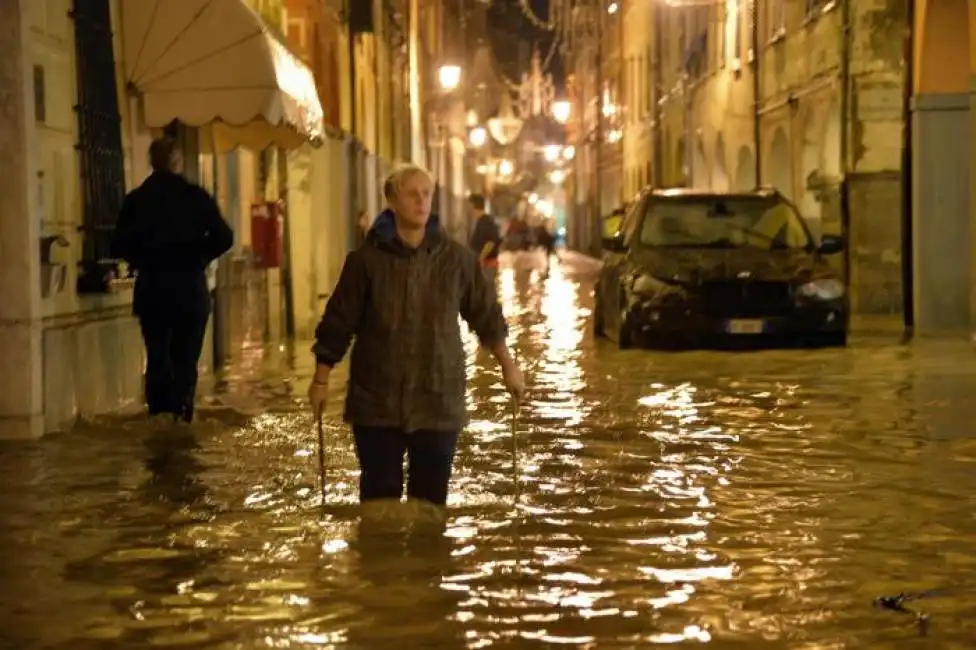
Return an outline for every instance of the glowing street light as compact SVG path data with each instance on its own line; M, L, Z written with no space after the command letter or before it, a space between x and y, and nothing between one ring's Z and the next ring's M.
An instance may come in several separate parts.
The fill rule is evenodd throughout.
M551 108L553 118L560 124L566 124L570 119L572 110L570 101L564 100L560 100L552 103Z
M500 161L498 167L498 171L500 176L505 177L511 176L514 172L514 165L510 160L505 159Z
M574 145L569 145L563 149L562 153L565 160L569 161L573 160L576 151Z
M551 144L545 146L543 150L544 156L547 161L551 163L556 161L559 157L561 152L561 148L559 145Z
M479 126L472 129L469 135L470 144L474 147L478 148L483 147L487 140L487 132L485 128Z
M612 15L616 14L619 10L619 4L616 2L610 2L607 8L608 14Z
M461 77L461 68L456 65L444 65L439 68L438 75L439 81L442 89L446 91L453 91L459 86Z
M563 183L565 179L565 172L560 169L556 169L551 172L549 176L550 181L555 185L559 185Z

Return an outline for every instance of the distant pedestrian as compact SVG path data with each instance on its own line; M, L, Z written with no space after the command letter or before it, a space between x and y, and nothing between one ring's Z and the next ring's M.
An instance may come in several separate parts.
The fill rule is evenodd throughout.
M233 246L233 232L222 217L215 201L204 189L182 177L183 158L175 139L163 138L152 142L149 151L152 173L142 184L125 197L113 238L114 253L136 271L133 310L139 321L147 353L145 394L150 415L169 414L188 423L193 419L198 374L197 369L211 307L207 276L207 266Z
M375 219L364 246L349 254L315 335L316 372L307 392L315 414L320 416L326 404L331 370L345 355L354 338L344 417L351 424L360 468L360 501L401 498L404 486L403 460L406 453L409 464L408 497L440 505L445 505L458 434L468 421L466 393L466 359L458 317L463 317L500 364L505 385L517 400L524 394L524 378L506 348L507 326L493 286L487 281L476 256L465 246L447 237L437 218L430 215L433 178L425 169L410 165L397 170L385 181L384 192L389 207Z
M495 281L497 275L502 239L500 228L492 215L486 212L486 198L480 194L472 194L469 198L469 204L475 223L470 242L471 248L478 257L482 268L491 282Z

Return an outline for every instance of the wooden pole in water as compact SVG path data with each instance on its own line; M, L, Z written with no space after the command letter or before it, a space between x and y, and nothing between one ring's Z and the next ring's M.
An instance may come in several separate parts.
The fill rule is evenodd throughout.
M325 483L325 465L324 442L324 431L321 412L317 416L318 451L319 468L320 486L324 504L326 492Z

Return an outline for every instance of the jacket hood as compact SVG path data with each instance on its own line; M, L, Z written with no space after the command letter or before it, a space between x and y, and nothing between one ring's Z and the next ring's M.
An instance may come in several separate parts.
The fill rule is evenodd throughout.
M389 209L385 209L375 218L373 224L367 234L367 241L381 247L407 248L397 239L394 212ZM429 249L442 242L445 236L441 227L439 216L431 214L426 225L425 239L422 246Z

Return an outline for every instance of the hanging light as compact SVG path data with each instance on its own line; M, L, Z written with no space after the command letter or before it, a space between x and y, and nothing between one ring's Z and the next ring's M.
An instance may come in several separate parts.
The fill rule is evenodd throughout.
M569 145L563 149L562 154L565 160L570 161L575 157L576 150L573 145Z
M487 140L487 132L485 128L479 126L474 128L470 131L469 138L470 143L473 147L478 148L483 147Z
M560 124L566 124L570 119L572 110L570 101L564 100L559 100L552 103L551 109L553 118Z
M560 155L561 151L561 147L559 145L551 144L550 145L546 145L543 149L544 156L547 161L551 163L556 162Z
M438 75L439 81L442 89L446 91L453 91L460 85L461 69L458 65L444 65L439 68Z
M520 136L523 125L523 121L516 116L512 106L511 98L507 92L503 92L501 100L501 104L498 115L492 118L487 121L487 128L493 139L503 146L512 143Z
M558 185L562 184L564 181L566 176L564 171L560 169L557 169L552 171L549 175L549 179L553 184Z

